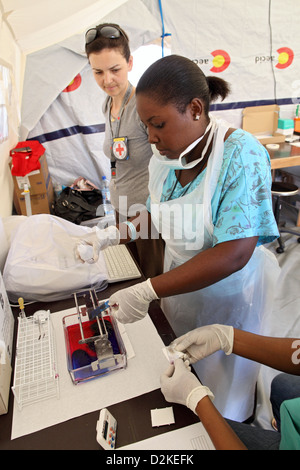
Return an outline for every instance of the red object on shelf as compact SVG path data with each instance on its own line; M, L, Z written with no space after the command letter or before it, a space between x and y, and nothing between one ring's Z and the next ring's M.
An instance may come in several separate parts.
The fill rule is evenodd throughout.
M13 176L24 176L30 173L35 170L39 170L41 166L39 161L40 157L44 154L45 150L42 144L38 141L26 141L22 142L19 142L15 148L10 151L10 155L12 158L12 163L11 172Z

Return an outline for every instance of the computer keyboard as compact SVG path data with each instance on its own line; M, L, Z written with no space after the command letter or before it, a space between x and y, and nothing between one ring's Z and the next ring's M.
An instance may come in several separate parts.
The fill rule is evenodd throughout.
M128 249L125 245L118 245L109 247L102 251L106 265L108 273L108 282L112 283L120 281L133 279L141 277L141 274L134 261Z

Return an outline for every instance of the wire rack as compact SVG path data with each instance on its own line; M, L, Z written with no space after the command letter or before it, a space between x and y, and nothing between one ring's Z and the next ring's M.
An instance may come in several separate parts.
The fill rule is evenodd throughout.
M49 311L39 311L30 317L18 317L18 330L15 365L14 382L12 389L20 410L24 406L46 399L54 397L59 397L59 388L55 345L54 334Z

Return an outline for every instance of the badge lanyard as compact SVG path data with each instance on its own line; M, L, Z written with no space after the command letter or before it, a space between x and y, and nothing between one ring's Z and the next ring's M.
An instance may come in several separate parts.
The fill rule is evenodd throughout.
M130 83L126 91L122 104L117 122L115 137L114 136L112 127L111 123L111 119L109 119L110 128L112 145L111 146L111 177L114 178L116 177L116 160L125 160L129 158L128 151L127 141L127 137L119 137L119 131L121 122L121 118L124 111L126 105L131 95L133 87Z

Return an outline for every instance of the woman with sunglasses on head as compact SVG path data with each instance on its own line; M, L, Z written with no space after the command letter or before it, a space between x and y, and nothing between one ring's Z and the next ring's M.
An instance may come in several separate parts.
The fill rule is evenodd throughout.
M153 155L149 167L149 185L148 216L161 234L166 244L163 274L113 294L109 300L113 313L118 320L124 323L136 321L146 316L151 301L160 298L163 310L176 335L180 336L198 327L215 323L225 324L259 334L263 317L271 312L275 284L279 274L277 259L263 245L277 238L278 231L272 208L270 159L266 149L250 134L212 116L209 112L210 103L218 98L224 99L230 91L227 82L217 77L206 77L198 66L188 58L172 55L161 59L150 66L139 80L136 91L137 109L141 119L148 129L149 141L152 145ZM198 376L214 393L216 406L225 417L239 421L247 420L252 414L258 370L257 365L237 356L226 358L217 353L194 365ZM93 248L97 250L109 243L127 243L133 236L124 224L120 224L118 237L113 238L102 230L94 241ZM138 220L131 220L138 230Z
M148 186L149 178L148 167L152 152L148 139L146 126L142 124L136 110L135 89L128 79L128 74L133 68L133 58L130 51L128 36L120 26L116 24L105 23L92 28L85 33L85 48L96 82L107 95L103 108L105 119L105 138L103 148L105 155L111 160L111 177L110 188L111 202L116 212L117 222L127 220L127 217L135 216L137 212L145 210L148 193ZM130 244L130 249L141 269L146 277L153 276L161 273L163 269L163 242L157 235L156 239L140 239Z

